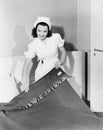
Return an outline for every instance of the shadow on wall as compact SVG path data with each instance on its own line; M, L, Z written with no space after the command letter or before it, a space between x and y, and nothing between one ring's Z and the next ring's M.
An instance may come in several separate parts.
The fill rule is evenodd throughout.
M64 31L63 27L57 26L52 26L52 33L59 33L64 40L65 37Z
M12 50L12 55L13 55L18 57L14 57L13 61L13 65L11 71L12 72L14 72L15 69L18 64L18 62L24 62L23 59L24 58L19 58L18 60L19 55L20 56L22 57L25 50L26 51L28 49L28 45L32 40L31 39L27 34L25 28L25 26L20 25L16 25L14 32L14 38L13 36L14 41L16 44L16 45ZM33 66L34 69L36 67L34 66ZM33 75L32 72L31 75ZM35 65L35 63L33 64Z
M17 45L13 48L12 53L12 55L18 55L23 54L24 51L27 50L27 46L31 41L30 37L27 35L25 28L25 26L20 25L16 25L14 32L14 40L16 44Z
M62 39L65 39L65 33L63 27L57 26L52 26L52 32L55 33L59 33L61 35ZM77 51L77 49L74 45L74 44L68 41L65 41L64 46L65 50L68 51Z

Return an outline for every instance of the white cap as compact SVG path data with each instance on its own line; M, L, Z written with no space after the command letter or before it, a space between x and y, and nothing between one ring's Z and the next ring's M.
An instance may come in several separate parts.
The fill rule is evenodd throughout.
M34 26L35 28L37 24L41 22L42 22L46 23L49 27L50 31L51 29L51 25L50 18L48 17L37 17L36 21L34 22Z

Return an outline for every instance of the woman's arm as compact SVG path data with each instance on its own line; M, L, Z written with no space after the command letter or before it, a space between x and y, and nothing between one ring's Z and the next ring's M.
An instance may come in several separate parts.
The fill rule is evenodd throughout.
M29 76L31 68L33 64L31 58L27 58L24 64L22 74L22 86L25 90L26 91L30 90L29 89Z
M61 55L60 60L57 61L55 65L55 68L59 68L60 66L64 64L66 55L66 52L64 47L59 47L59 49L61 53Z
M63 65L65 60L66 54L66 52L64 47L60 47L59 49L61 53L61 55L60 60Z

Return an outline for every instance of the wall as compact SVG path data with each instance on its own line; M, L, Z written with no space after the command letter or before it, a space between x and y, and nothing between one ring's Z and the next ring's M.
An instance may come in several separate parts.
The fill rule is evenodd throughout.
M87 51L90 50L90 46L91 34L90 35L91 28L91 24L90 26L91 20L90 22L91 18L91 0L77 0L77 46L78 50L83 50Z
M103 112L103 102L102 104L101 99L103 99L103 14L102 16L103 8L103 1L101 0L91 0L91 45L90 62L90 97L91 105L91 109L96 112ZM94 49L97 49L97 51L94 51Z
M93 111L102 112L103 112L103 104L101 101L101 100L103 97L103 79L102 81L103 73L103 61L102 63L103 55L103 30L103 14L102 16L103 8L103 1L101 0L77 0L77 48L80 50L84 50L88 52L88 68L87 72L88 84L87 82L88 88L88 98L90 101L91 108ZM97 49L95 52L94 49Z
M98 0L91 0L91 4L92 2L91 7L91 47L92 51L94 48L103 50L103 14L102 16L103 8L103 1L102 0L96 1Z
M92 49L92 48L103 49L103 37L102 39L103 35L102 27L103 25L103 15L102 17L101 12L103 12L103 1L101 0L77 0L77 47L79 50L83 50L88 51Z
M0 0L0 56L18 55L23 54L23 52L27 49L27 45L32 39L31 34L31 30L33 27L33 23L35 20L37 16L47 16L51 17L52 24L57 27L53 30L55 33L55 30L60 32L63 38L64 37L66 39L66 43L70 43L69 45L75 46L76 48L77 40L77 33L76 28L77 30L76 15L76 1L74 0L29 0L8 0L10 1L4 0Z

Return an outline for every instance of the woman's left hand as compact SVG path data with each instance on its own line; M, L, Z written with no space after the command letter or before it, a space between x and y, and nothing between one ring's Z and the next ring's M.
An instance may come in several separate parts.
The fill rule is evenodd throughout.
M26 93L27 92L29 91L29 82L25 83L22 84L22 87Z
M59 59L57 62L56 60L55 67L56 69L60 68L61 64L62 66L63 64Z

